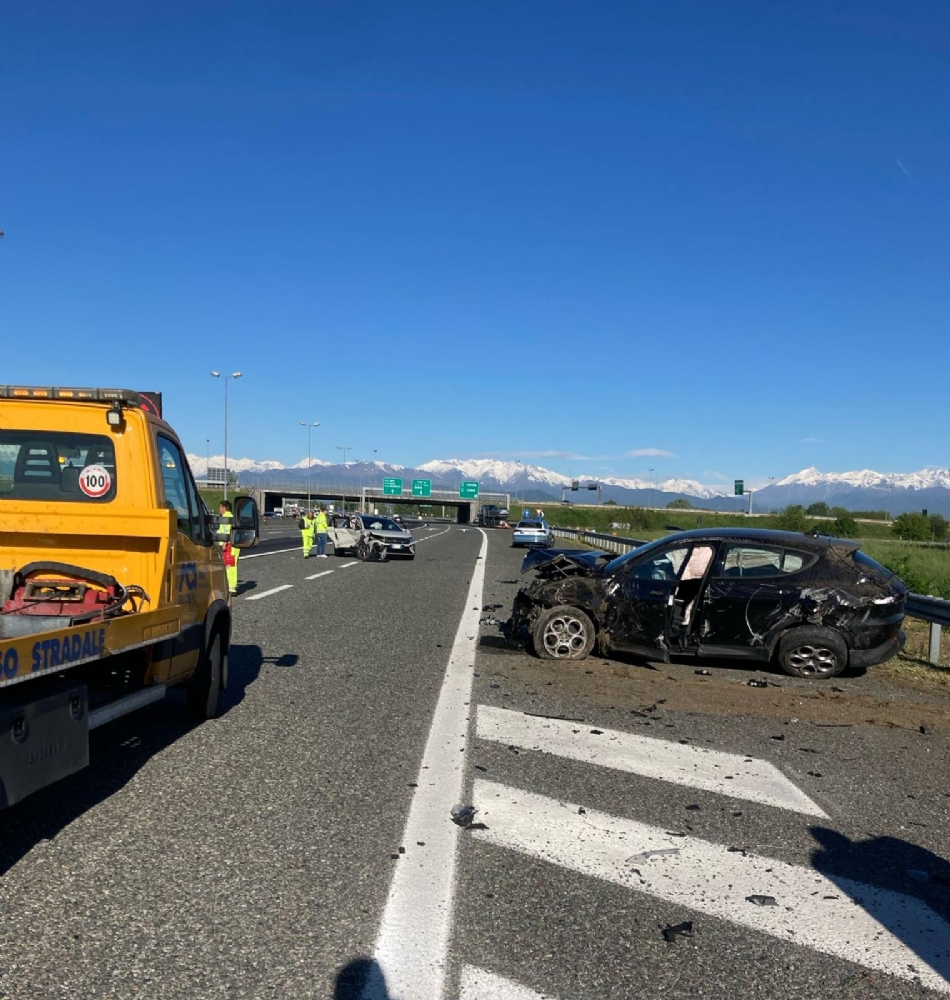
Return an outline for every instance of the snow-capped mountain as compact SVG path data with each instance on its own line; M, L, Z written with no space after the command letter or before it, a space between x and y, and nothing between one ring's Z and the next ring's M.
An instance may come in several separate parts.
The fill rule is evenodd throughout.
M553 487L555 494L559 495L561 487L571 485L572 477L557 473L539 466L489 459L460 460L432 460L419 466L422 471L442 477L456 476L481 482L492 482L496 488L529 489L533 486ZM595 481L605 486L617 487L621 490L646 491L656 494L663 493L681 494L703 499L719 496L721 492L691 480L672 479L656 483L647 480L612 477L591 477L577 476L578 481L584 484Z
M807 505L820 501L852 510L884 510L894 514L925 509L933 512L950 513L950 469L934 468L908 473L880 473L869 469L842 473L823 473L813 467L781 479L758 492L756 502L775 509L792 503Z
M229 470L239 473L244 472L264 472L283 469L286 467L280 462L266 460L262 461L246 458L233 458L229 456L227 462ZM224 468L224 455L202 456L188 453L186 457L195 476L204 476L210 463L210 468ZM306 467L306 458L303 463L303 467Z
M841 487L852 488L879 489L884 488L911 489L950 488L950 469L926 469L912 473L880 473L870 470L841 473L823 473L812 467L784 478L775 483L775 487L802 486L812 488L822 488L837 489Z
M950 468L937 468L908 473L880 473L870 470L837 473L808 468L755 491L755 510L779 509L790 504L809 505L819 501L853 510L886 510L893 514L924 509L950 515ZM411 478L430 478L435 489L455 491L462 480L478 480L483 491L516 494L525 501L551 502L561 498L562 487L571 487L571 477L540 466L495 459L435 459L414 468L377 461L347 463L346 467L313 458L309 475L312 484L380 485L382 476L400 476L408 487ZM747 501L693 480L672 478L655 483L639 478L577 476L582 486L594 481L601 485L603 499L626 505L661 507L676 499L687 499L696 506L725 510L744 510ZM306 482L308 478L306 458L289 468L276 461L261 461L245 458L228 458L228 465L246 485ZM196 455L188 455L193 471L200 476L205 473L206 458ZM567 492L566 497L582 503L593 495L583 490L580 494ZM211 467L223 467L223 456L211 456Z
M440 478L456 475L468 480L489 481L500 486L512 483L539 483L559 488L563 485L570 485L571 478L541 467L512 461L504 461L492 459L473 459L467 460L449 459L447 460L434 460L420 465L418 470Z

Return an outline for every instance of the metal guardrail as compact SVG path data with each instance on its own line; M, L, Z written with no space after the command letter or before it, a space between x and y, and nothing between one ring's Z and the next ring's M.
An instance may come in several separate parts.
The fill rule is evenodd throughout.
M950 601L927 595L909 594L905 604L905 615L930 623L929 652L929 661L934 664L939 664L940 660L942 626L950 627ZM563 527L552 527L555 536L580 540L599 548L620 554L631 550L646 543L639 540Z
M644 541L625 538L601 533L591 532L580 529L554 526L551 530L555 536L584 541L598 548L621 554L647 543Z

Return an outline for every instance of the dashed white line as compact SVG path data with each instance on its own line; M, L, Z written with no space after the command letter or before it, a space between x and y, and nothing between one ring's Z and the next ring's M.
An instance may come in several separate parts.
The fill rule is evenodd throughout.
M306 580L314 580L331 574L335 571L331 570L327 570L305 577Z
M654 826L528 792L489 781L476 780L473 801L487 827L472 834L479 839L588 876L592 876L802 946L905 979L916 979L932 989L950 994L950 926L921 900L840 876L828 877L813 869L728 848L696 837L676 835Z
M592 733L590 725L526 715L515 711L482 705L478 709L477 737L492 741L588 763L827 819L827 814L771 763L745 756L607 729Z
M344 563L338 568L342 569L349 568L359 564L359 561L354 561L352 562Z
M301 552L302 550L299 545L293 548L257 553L252 553L240 556L240 559L243 560L257 558L290 552Z
M246 600L251 601L255 601L292 588L293 585L288 584L276 587L258 594L251 595L246 597Z
M465 755L459 752L467 748L471 694L488 543L483 531L480 555L475 564L465 606L448 663L425 749L401 844L407 853L398 860L383 915L375 952L380 972L364 987L363 1000L379 1000L389 996L415 1000L441 1000L445 983L447 954L453 906L458 829L450 820L451 807L458 802L463 784Z

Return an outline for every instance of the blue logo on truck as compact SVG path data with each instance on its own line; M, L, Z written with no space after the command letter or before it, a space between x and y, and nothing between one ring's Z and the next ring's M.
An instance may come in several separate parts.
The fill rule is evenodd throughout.
M54 667L67 666L74 662L102 656L106 632L105 628L89 629L84 633L64 637L63 639L51 638L35 642L32 649L32 668L34 672Z

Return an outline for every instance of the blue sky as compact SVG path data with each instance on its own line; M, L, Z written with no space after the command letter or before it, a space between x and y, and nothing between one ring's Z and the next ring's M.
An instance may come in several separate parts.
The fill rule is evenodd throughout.
M302 420L319 420L313 454L336 461L336 445L353 445L352 455L412 464L436 457L511 457L581 474L688 476L707 482L784 475L804 467L900 471L945 464L950 166L950 12L943 2L568 2L151 2L48 2L5 12L0 195L3 381L162 389L168 417L193 452L222 450L222 388L209 369L244 371L231 393L230 454L295 462L307 453Z

